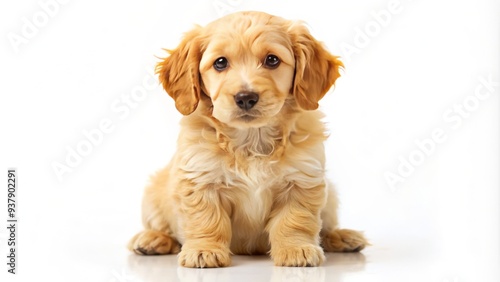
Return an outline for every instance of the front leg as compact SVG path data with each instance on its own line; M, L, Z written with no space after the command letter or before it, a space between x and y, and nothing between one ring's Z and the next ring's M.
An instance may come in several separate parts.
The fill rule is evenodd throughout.
M318 266L325 260L323 250L319 245L319 234L321 227L320 213L325 203L325 186L324 184L311 188L302 188L292 183L291 186L280 190L275 196L270 220L266 228L269 233L271 248L270 254L273 259L276 266Z
M230 250L231 232L231 226L230 219L220 199L219 190L215 187L210 186L200 189L185 188L180 195L181 210L184 230L185 240L178 258L180 266L196 268L225 267L231 264Z

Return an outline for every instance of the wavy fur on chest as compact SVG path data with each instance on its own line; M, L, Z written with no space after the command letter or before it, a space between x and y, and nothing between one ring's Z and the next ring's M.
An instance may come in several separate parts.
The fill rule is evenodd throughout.
M202 184L213 183L231 186L242 184L249 186L259 186L279 182L294 181L293 176L303 180L308 177L299 174L306 174L311 178L323 177L324 167L324 157L323 142L326 138L324 126L320 120L323 116L319 111L313 112L297 112L285 115L273 124L258 128L249 128L241 129L228 127L203 114L186 117L181 123L182 127L178 142L177 163L184 176L192 182Z

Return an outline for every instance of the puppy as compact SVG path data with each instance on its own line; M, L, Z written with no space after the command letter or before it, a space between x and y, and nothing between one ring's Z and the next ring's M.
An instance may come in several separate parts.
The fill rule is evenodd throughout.
M358 252L368 244L361 233L351 230L337 228L337 200L333 188L325 179L325 155L323 142L327 138L318 103L339 76L339 69L343 66L336 56L331 55L309 32L302 24L260 12L239 12L221 18L205 26L189 31L176 49L169 51L170 55L156 66L159 78L167 93L174 99L177 110L183 114L176 152L169 165L154 176L145 191L142 208L144 230L133 237L128 246L131 251L141 255L178 254L179 265L187 267L222 267L231 265L231 254L270 254L276 266L318 266L325 260L324 252Z

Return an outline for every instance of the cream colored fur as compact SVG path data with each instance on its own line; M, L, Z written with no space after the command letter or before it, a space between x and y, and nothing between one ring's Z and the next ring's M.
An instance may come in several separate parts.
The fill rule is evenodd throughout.
M360 251L368 243L359 232L338 228L336 209L337 201L334 189L325 178L325 156L323 142L327 139L321 113L317 110L318 102L338 78L342 63L309 34L301 24L259 12L242 12L224 17L204 27L198 27L188 33L177 49L157 66L160 79L169 95L175 100L177 109L183 114L176 152L169 165L154 176L145 191L142 210L144 230L130 240L129 249L139 254L179 254L179 264L188 267L219 267L231 265L231 254L269 254L278 266L319 266L324 260L323 251ZM236 105L234 96L241 91L250 91L258 94L259 100L251 110L243 110ZM213 68L214 61L221 57L227 58L228 67L222 71ZM266 59L271 54L281 59L278 68L268 68Z

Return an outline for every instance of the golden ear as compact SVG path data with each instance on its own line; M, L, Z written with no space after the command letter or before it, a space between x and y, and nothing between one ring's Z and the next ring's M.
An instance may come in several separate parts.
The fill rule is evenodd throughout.
M200 97L200 85L199 64L201 57L200 45L197 38L199 35L200 28L199 27L187 33L177 48L173 50L167 50L171 55L156 65L156 73L159 74L159 79L167 93L174 99L177 110L184 115L188 115L196 110Z
M295 76L292 91L299 106L305 110L314 110L318 108L318 102L328 91L340 75L339 68L344 67L343 63L339 61L338 57L331 54L310 34L306 27L300 24L296 24L290 28L290 32L295 58Z

